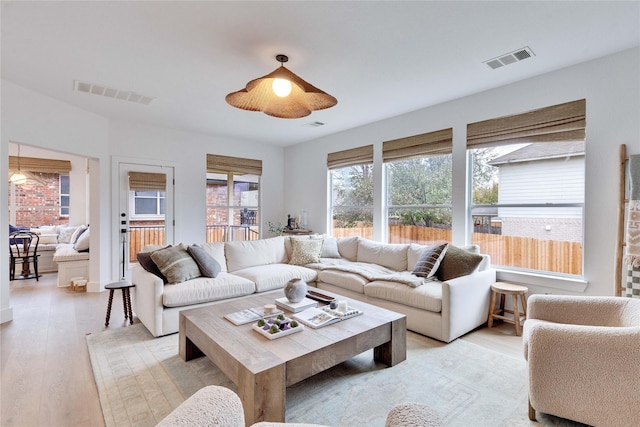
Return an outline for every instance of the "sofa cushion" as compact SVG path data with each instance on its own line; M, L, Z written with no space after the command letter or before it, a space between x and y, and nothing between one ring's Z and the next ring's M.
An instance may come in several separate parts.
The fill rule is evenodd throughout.
M192 245L187 248L187 251L191 256L199 267L200 271L203 276L211 278L215 278L221 271L221 267L219 263L206 251L200 247L195 245Z
M39 243L38 250L40 250L41 245L46 244L57 244L58 242L58 235L56 234L39 234Z
M337 244L340 256L348 260L353 262L357 261L358 243L361 238L358 236L351 236L349 237L342 237L337 239Z
M357 256L357 261L380 265L398 271L407 271L407 253L408 245L404 244L389 244L377 242L365 239L360 239L358 243Z
M483 259L482 255L475 254L450 244L449 245L445 255L436 273L438 280L445 281L471 274L477 269Z
M420 257L411 273L419 277L430 278L435 275L438 268L444 256L445 256L448 245L449 244L446 243L430 247L424 249Z
M233 271L233 274L252 281L255 285L255 292L262 292L274 289L283 289L287 282L295 278L299 278L308 283L316 281L317 277L317 273L315 270L301 266L283 263L265 265L250 267L240 270Z
M215 278L210 278L200 277L182 283L165 285L163 289L163 305L167 307L179 307L231 298L245 295L249 295L255 292L255 286L253 282L238 276L231 274L222 272Z
M79 252L75 250L72 244L58 244L57 248L54 254L53 260L57 262L88 260L89 258L89 252Z
M198 245L208 253L212 257L218 262L221 268L221 272L227 272L227 264L225 256L225 242L210 242Z
M284 246L285 237L279 236L279 237L250 241L237 241L225 243L225 256L227 260L227 268L230 273L250 267L278 263L286 263L288 260Z
M390 301L424 310L435 312L440 312L442 309L442 290L441 283L436 281L428 282L418 287L410 287L400 283L387 281L373 281L366 285L364 289L364 294L368 297Z
M318 273L318 281L339 287L357 293L363 294L365 285L369 283L369 280L358 274L348 272L333 270L323 270Z
M295 265L304 265L319 262L323 244L323 239L291 239L292 248L292 252L289 263Z
M183 282L202 276L197 264L189 254L184 246L180 244L176 246L165 248L151 253L151 258L160 270L170 284Z
M79 252L88 252L90 247L90 229L86 228L80 235L76 240L74 244L74 249Z

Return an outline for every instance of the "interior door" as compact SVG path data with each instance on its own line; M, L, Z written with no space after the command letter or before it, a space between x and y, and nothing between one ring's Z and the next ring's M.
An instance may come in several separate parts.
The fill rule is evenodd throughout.
M173 167L159 166L128 163L119 163L120 194L119 201L119 237L120 241L119 256L119 276L123 279L130 280L130 268L132 263L137 263L137 254L147 245L166 245L174 243L174 172Z

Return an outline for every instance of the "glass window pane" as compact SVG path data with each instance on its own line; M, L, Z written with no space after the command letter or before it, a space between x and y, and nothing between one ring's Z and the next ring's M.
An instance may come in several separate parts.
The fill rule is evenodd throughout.
M471 217L473 222L472 243L480 245L482 252L491 255L492 264L518 269L582 276L582 254L584 203L584 142L571 142L516 144L490 148L471 150L473 173Z
M60 193L63 194L69 194L70 192L70 185L69 176L67 175L60 175Z
M135 191L135 196L138 197L151 197L155 198L158 197L158 192L156 191Z
M452 184L452 161L451 155L444 155L391 162L386 164L387 174L388 203L392 206L399 205L451 204Z
M157 215L157 201L154 197L153 199L149 198L135 198L135 215Z
M389 209L388 223L389 231L389 243L415 243L429 245L435 245L451 241L451 226L452 210L450 207L428 208L421 208L399 207Z
M336 237L353 236L359 236L371 239L373 234L373 165L359 165L331 170L332 230L332 235Z

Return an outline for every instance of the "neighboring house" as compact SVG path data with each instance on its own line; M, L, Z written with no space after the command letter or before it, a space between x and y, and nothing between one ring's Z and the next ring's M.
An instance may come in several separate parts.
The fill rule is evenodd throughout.
M498 201L500 205L509 204L584 203L585 159L585 141L575 142L533 143L492 160L489 164L499 168L499 190ZM582 220L583 216L582 207L540 207L525 206L521 207L498 207L498 217L502 222L502 235L528 237L546 240L556 240L576 242L582 242L583 225Z

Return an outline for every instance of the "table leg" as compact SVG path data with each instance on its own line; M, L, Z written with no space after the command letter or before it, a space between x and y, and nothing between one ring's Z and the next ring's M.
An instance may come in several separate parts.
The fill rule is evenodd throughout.
M130 290L128 287L126 290L127 301L128 315L130 325L133 325L132 306L131 299Z
M105 327L108 327L110 318L110 314L112 306L113 295L114 291L112 288L110 291L109 297L108 304L105 321Z
M254 373L241 367L237 384L238 386L238 394L243 404L246 425L251 425L260 421L279 422L285 422L285 402L286 398L285 371L285 363L274 366L262 372Z
M394 366L402 361L406 360L406 317L403 317L390 323L391 331L391 336L390 341L374 348L374 360L382 362L389 366Z

